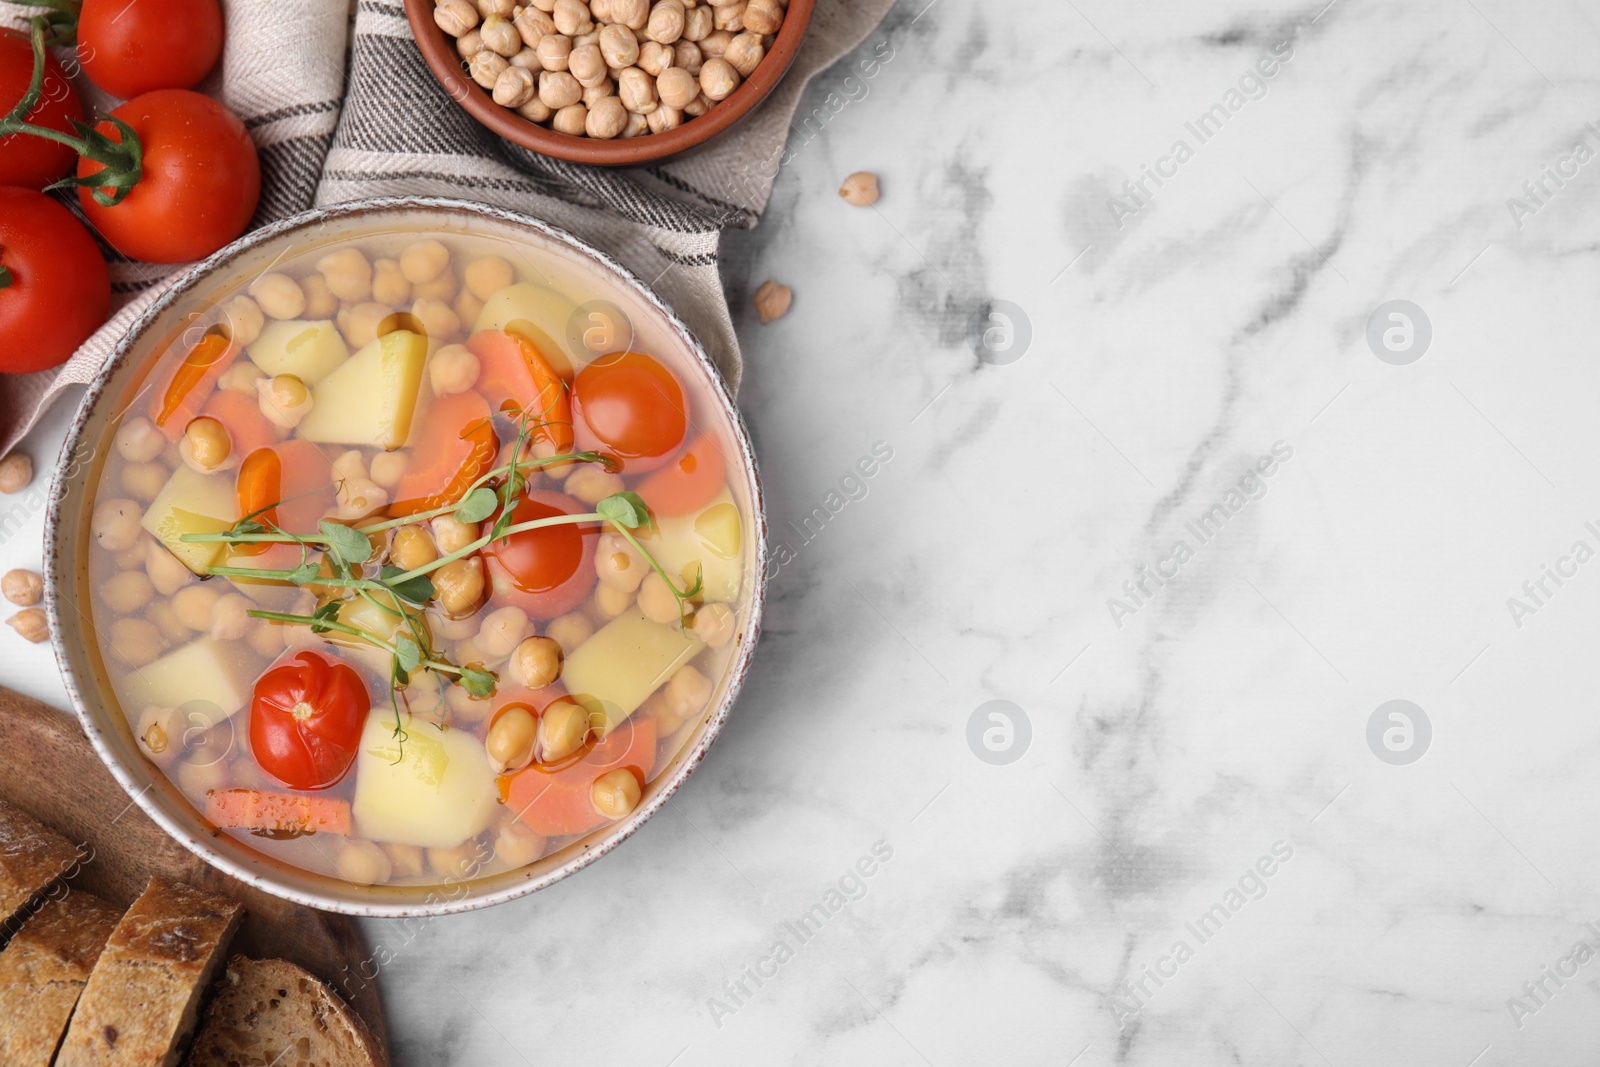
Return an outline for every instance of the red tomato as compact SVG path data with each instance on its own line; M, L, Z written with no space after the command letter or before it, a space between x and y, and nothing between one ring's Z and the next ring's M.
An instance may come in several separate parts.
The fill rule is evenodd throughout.
M292 789L322 789L337 783L353 764L370 703L367 689L355 669L312 651L302 651L290 658L281 659L257 680L250 711L249 735L253 755L263 770Z
M39 189L72 171L77 155L72 148L44 138L19 133L0 139L0 186L20 186ZM71 121L83 119L83 111L77 93L48 49L45 54L45 72L40 99L24 119L27 123L76 137ZM30 85L34 67L31 39L27 35L11 29L0 29L0 115L8 114L20 101Z
M534 342L524 335L497 331L481 331L469 340L468 347L480 361L480 374L477 387L496 409L528 413L545 424L532 431L534 438L550 442L559 454L571 452L574 440L571 405L566 383Z
M655 762L656 724L654 719L635 715L613 730L578 763L553 772L541 770L537 764L518 773L510 780L506 803L537 833L549 837L583 833L609 821L593 805L590 794L594 781L605 773L621 768L632 771L643 786Z
M491 598L518 607L534 618L549 619L569 612L580 604L598 580L593 561L600 530L599 524L564 524L515 534L504 541L495 541L483 549L491 585ZM513 523L522 523L564 514L582 514L589 510L577 500L555 491L531 490L520 500L513 512Z
M157 89L190 89L215 67L223 46L223 16L217 0L84 0L78 22L78 59L93 84L125 100Z
M0 334L0 372L25 373L53 367L65 361L106 319L110 301L109 271L94 241L69 210L47 196L29 189L0 188L0 271Z
M579 448L609 453L621 460L625 469L636 472L659 469L683 443L688 427L688 401L681 385L671 371L650 356L634 352L620 352L604 356L580 370L574 384L573 407Z
M134 130L143 143L143 177L120 204L107 207L94 201L90 187L79 187L79 201L89 221L116 249L133 258L156 263L181 263L203 258L243 234L256 208L260 192L260 170L257 152L243 123L221 104L201 94L182 90L158 90L135 98L111 112ZM90 177L104 169L100 163L81 158L77 176ZM108 122L101 122L98 130L120 144L120 133Z
M424 418L410 462L395 491L395 500L388 512L396 517L433 509L460 499L468 486L492 468L498 451L498 438L491 422L492 413L488 403L478 393L469 392L442 397L433 401Z
M676 516L690 514L703 507L716 497L724 485L725 465L723 457L712 438L701 436L671 462L648 476L638 487L638 493L657 516Z

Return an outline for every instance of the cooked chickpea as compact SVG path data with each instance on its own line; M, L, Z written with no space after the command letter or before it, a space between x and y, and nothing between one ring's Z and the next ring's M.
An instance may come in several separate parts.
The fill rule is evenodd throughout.
M304 314L308 320L328 320L337 312L339 304L338 299L332 292L325 277L318 273L314 273L302 278L299 283L305 295L306 302Z
M222 307L222 313L227 323L230 338L236 345L247 346L253 343L259 336L265 324L265 318L258 304L248 296L240 294L228 300Z
M264 621L249 631L247 638L248 645L257 654L268 659L276 658L285 648L285 624Z
M132 570L118 573L100 585L99 589L102 601L116 614L127 615L140 610L149 602L154 592L154 586L143 572Z
M452 308L442 300L430 298L416 300L412 307L412 314L421 325L426 336L437 341L448 340L457 336L462 332L462 323Z
M582 87L577 78L567 71L558 71L546 70L539 75L539 99L557 112L578 102L582 96Z
M369 475L374 482L386 489L393 490L403 478L409 463L409 452L380 452L373 457L369 466Z
M594 610L602 620L608 621L622 615L632 606L635 592L601 582L595 589L592 604Z
M584 135L587 128L587 108L581 101L559 109L552 119L552 130L572 136Z
M33 480L33 466L31 458L23 453L13 452L0 461L0 493L11 495L19 492L28 486Z
M331 292L342 301L356 303L367 300L371 293L373 269L364 253L354 248L344 248L321 257L317 262L317 268L322 274Z
M480 14L476 6L469 0L439 0L434 9L433 17L440 29L450 36L459 37L476 27L480 20Z
M623 490L624 484L620 476L606 470L598 464L586 463L577 465L565 482L564 491L585 504L596 505L602 500Z
M126 421L118 428L114 440L114 446L121 457L131 463L151 462L160 457L166 445L166 439L148 418L137 416Z
M21 637L32 643L41 643L49 638L48 620L44 611L37 608L27 608L10 616L5 622Z
M294 429L313 407L313 396L300 378L292 374L281 374L273 377L260 379L255 386L259 408L268 421L281 429Z
M437 877L448 882L476 877L481 869L481 860L477 853L477 845L475 841L470 840L452 849L428 848L427 853L429 867Z
M646 72L636 67L632 67L618 72L617 76L618 90L617 94L628 111L647 115L659 106L654 79Z
M573 45L571 39L561 34L552 33L545 35L538 40L535 49L544 71L548 73L566 72ZM541 74L541 98L551 107L543 92L544 79Z
M192 633L178 618L170 600L156 600L148 606L145 612L145 618L155 625L165 643L185 642L192 637Z
M483 596L485 585L482 561L475 556L452 561L431 573L439 605L448 614L455 616L464 615L476 609Z
M221 594L210 584L196 584L183 588L172 598L171 603L178 620L191 631L198 632L210 630L212 611Z
M569 36L591 33L594 28L590 10L582 0L557 0L551 15L559 32Z
M426 855L420 846L395 843L387 843L382 846L392 865L392 877L414 878L422 876L426 869Z
M631 770L617 769L602 775L595 780L591 788L591 800L595 809L609 819L616 820L625 817L635 809L642 795L640 784Z
M141 750L160 766L166 767L181 754L184 743L183 739L187 724L176 709L168 707L146 706L140 713L133 729Z
M220 641L233 641L243 638L256 620L251 619L247 613L256 607L247 597L237 593L231 593L218 598L213 606L209 628L211 637Z
M573 612L551 621L546 628L546 637L556 642L564 654L570 654L591 637L595 629L589 619L580 612Z
M185 464L198 473L209 473L221 467L230 457L232 450L231 437L222 423L212 417L202 416L189 421L180 444L180 454Z
M485 747L493 770L498 774L520 770L532 762L536 737L536 719L527 707L513 704L501 712L490 725L485 741Z
M136 502L128 499L116 498L100 502L95 508L91 522L91 529L98 544L108 551L115 553L133 548L139 539L142 512Z
M506 668L509 678L515 683L530 689L541 689L547 687L560 677L564 658L561 646L549 637L528 637L517 645L511 655Z
M378 258L373 265L372 293L374 301L393 306L398 306L409 302L411 294L411 284L404 274L398 262L387 258Z
M134 569L140 566L145 558L147 546L153 540L141 531L133 546L114 555L114 560L119 570L127 570Z
M520 66L512 65L500 74L493 87L492 94L495 103L511 108L519 107L535 96L536 84L533 73Z
M463 326L476 322L484 307L484 302L463 288L457 295L452 306Z
M663 104L673 108L681 109L694 100L700 91L699 81L689 71L680 67L670 67L662 72L657 81L657 90Z
M618 533L609 532L602 534L597 545L595 557L595 567L602 585L630 593L637 590L650 568L637 549Z
M389 857L380 846L373 842L361 839L349 839L340 846L336 862L338 876L356 885L378 885L388 882L392 875L392 867Z
M546 840L538 835L519 819L513 818L501 825L496 835L494 848L496 857L509 868L518 868L533 862L545 854Z
M154 623L142 618L125 618L114 621L109 629L108 643L113 654L133 667L142 667L155 660L165 648L165 640L160 629Z
M538 750L540 761L546 763L558 761L575 752L584 744L590 729L589 711L568 698L559 698L546 706L538 722Z
M341 453L331 461L330 468L332 477L337 480L353 481L366 479L368 475L364 454L360 449L351 449Z
M435 542L440 552L446 554L462 550L480 538L479 525L460 522L451 515L441 515L430 520L430 528Z
M189 568L160 543L152 540L146 549L145 569L155 591L164 597L170 597L195 578Z
M182 762L178 765L177 778L180 789L198 806L203 808L208 792L225 788L227 784L227 769L223 760L212 763Z
M419 525L409 525L396 528L391 536L389 552L390 563L407 571L429 564L437 559L439 554L426 530Z
M484 256L473 260L464 270L464 279L467 290L478 299L486 301L498 292L515 283L515 272L510 262L500 256Z
M42 596L42 579L38 574L21 568L8 571L0 581L0 591L8 601L17 606L28 607L38 604Z
M298 283L283 273L268 273L255 280L248 288L249 295L254 298L260 309L267 317L282 320L298 319L305 310L305 295Z
M449 268L451 256L448 248L438 240L428 239L411 243L402 250L399 262L401 270L408 281L415 283L431 281Z
M676 598L660 575L652 571L647 574L638 591L638 605L642 613L653 621L664 624L677 621L680 617L679 606Z
M477 382L480 372L480 365L476 356L462 344L451 344L439 349L429 361L430 384L435 395L443 396L466 392Z
M379 325L390 313L390 308L382 303L364 302L341 309L336 318L337 327L351 349L358 350L365 347L376 339Z
M383 507L389 500L389 492L381 486L367 478L345 480L340 483L335 495L338 518L350 520L363 518Z
M724 604L715 602L706 605L696 611L691 622L690 629L710 647L719 648L725 646L734 635L736 629L737 617L734 611Z
M120 475L120 483L135 499L146 504L152 502L164 486L169 476L167 469L163 464L155 462L147 463L129 463L124 466Z
M492 702L485 698L473 698L462 686L451 684L445 692L445 703L455 719L462 722L473 723L482 721L492 709Z
M257 387L257 383L267 377L255 364L245 360L239 360L225 370L217 380L218 389L255 394Z
M508 606L499 608L485 616L475 639L476 646L487 662L494 662L505 659L518 647L529 628L528 614L516 607Z

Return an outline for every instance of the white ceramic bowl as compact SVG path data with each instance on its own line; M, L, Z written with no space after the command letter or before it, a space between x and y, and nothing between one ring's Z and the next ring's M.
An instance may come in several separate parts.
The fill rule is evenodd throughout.
M356 915L394 917L439 915L476 909L531 893L582 869L626 840L662 807L704 756L729 715L750 665L764 602L767 561L766 523L759 476L747 430L722 379L689 328L644 283L610 257L563 231L524 215L465 201L434 198L385 198L341 204L308 212L257 230L190 269L132 326L85 395L58 460L47 522L46 601L56 654L83 729L114 776L149 816L201 859L262 890L313 907ZM286 255L392 230L461 234L505 240L522 255L588 276L595 288L629 317L643 348L679 372L700 407L702 428L715 419L735 451L728 455L728 476L743 507L749 599L743 614L743 638L698 728L656 775L633 814L521 869L441 886L359 886L279 862L210 827L188 799L141 754L115 698L90 625L93 613L86 552L94 494L118 417L141 393L162 339L173 337L214 302L211 294L265 271Z

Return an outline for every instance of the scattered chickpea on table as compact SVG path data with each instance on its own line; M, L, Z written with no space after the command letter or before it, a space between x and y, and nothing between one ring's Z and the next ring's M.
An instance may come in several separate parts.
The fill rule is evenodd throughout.
M603 139L629 138L672 130L731 96L765 58L784 19L788 0L451 0L435 0L434 19L440 29L455 40L457 52L474 82L490 92L494 101L533 122L569 135Z

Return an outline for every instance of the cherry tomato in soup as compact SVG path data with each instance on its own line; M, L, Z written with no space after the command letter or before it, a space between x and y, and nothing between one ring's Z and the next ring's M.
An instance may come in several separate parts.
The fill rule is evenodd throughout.
M487 401L477 393L469 392L440 397L433 401L425 416L409 463L395 491L395 500L389 509L391 515L397 517L433 509L460 500L469 485L493 467L498 450L498 439L492 423L492 413Z
M19 133L0 139L0 186L18 186L39 189L72 171L78 154L70 147L41 137ZM46 51L40 99L24 119L29 124L76 136L71 121L83 119L82 106L76 91L50 52ZM31 84L34 62L31 40L27 35L11 29L0 29L0 115L8 114L19 103Z
M358 673L350 666L309 650L280 660L257 679L250 710L249 735L253 755L263 770L286 786L298 789L323 789L340 781L354 761L370 704L368 692Z
M23 373L45 369L62 363L106 320L110 299L110 281L106 264L91 236L65 207L39 192L18 188L0 188L0 372Z
M221 104L201 94L184 90L160 90L137 97L110 113L130 125L143 144L143 176L120 203L110 207L97 203L89 186L79 188L79 202L90 223L119 251L134 259L157 263L182 263L206 257L242 234L256 209L260 192L260 170L257 152L243 123ZM80 178L91 177L105 168L99 162L80 158L77 173ZM101 122L97 130L120 144L121 134L108 122Z
M532 432L533 438L548 441L559 454L571 452L574 440L571 404L566 384L535 342L522 334L498 331L480 331L469 340L468 347L479 360L480 372L477 387L497 410L524 412L540 424Z
M586 832L610 820L595 809L590 795L595 779L619 767L631 771L643 785L655 763L656 720L636 714L615 728L580 761L551 771L536 764L516 774L510 781L506 798L511 810L519 812L529 828L542 836L554 837Z
M625 470L639 472L662 467L683 442L688 428L688 402L683 388L673 373L652 357L637 352L619 352L604 356L580 370L573 386L573 407L579 448L604 452L619 458Z
M598 525L569 523L522 532L483 548L495 601L519 607L534 618L549 619L571 611L583 601L597 580L593 559L600 530ZM553 491L536 489L526 493L513 510L513 523L517 524L561 515L586 513L589 509L571 497Z
M84 0L78 22L78 59L88 77L97 86L125 100L158 89L191 89L214 68L223 48L223 16L217 0Z
M638 493L657 516L677 516L691 514L712 501L724 486L725 466L723 457L715 442L709 436L701 436L669 463L649 475L638 487Z

